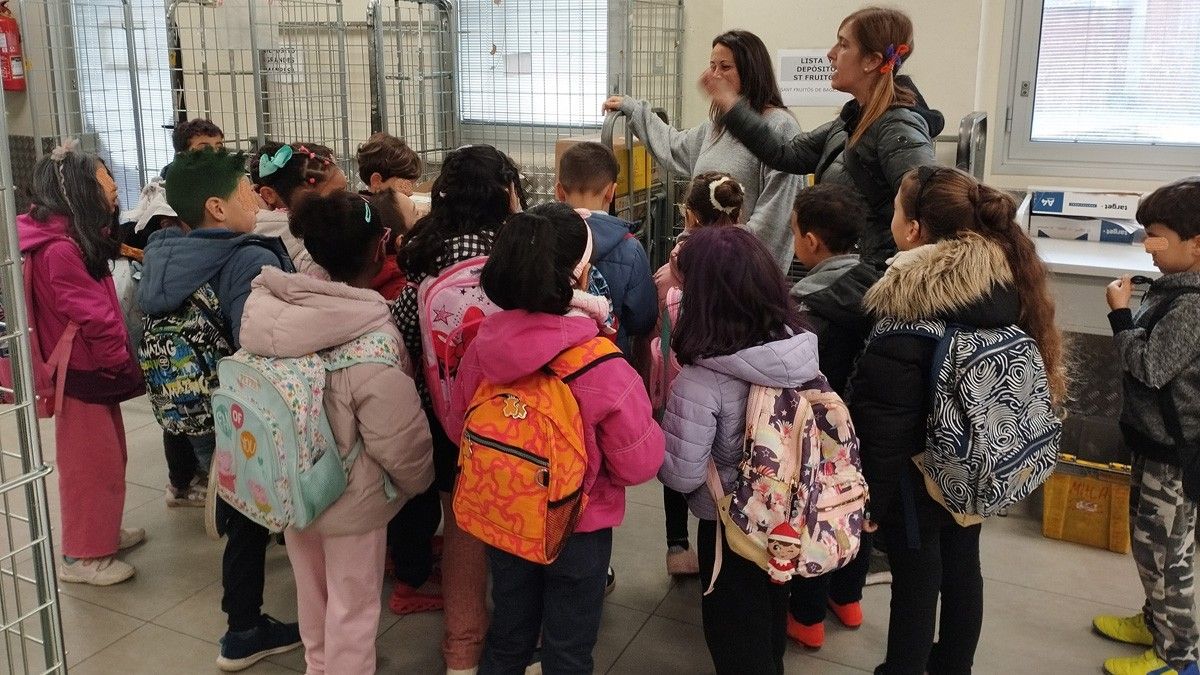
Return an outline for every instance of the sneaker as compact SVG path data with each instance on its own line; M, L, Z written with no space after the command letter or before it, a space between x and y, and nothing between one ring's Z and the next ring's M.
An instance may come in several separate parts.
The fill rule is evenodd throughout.
M542 664L541 647L538 647L531 658L529 664L524 671L524 675L543 675Z
M211 539L215 541L220 539L222 535L217 525L217 519L216 515L218 498L217 493L217 471L210 471L207 477L205 496L203 503L204 511L204 523L206 535Z
M215 664L222 670L230 672L243 670L270 656L287 652L299 647L302 643L297 623L284 623L264 614L260 625L248 630L236 632L229 631L220 639L220 652Z
M143 528L132 528L128 529L122 528L120 532L118 547L119 550L125 550L144 542L147 534Z
M1199 675L1200 671L1196 662L1189 663L1187 667L1181 670L1177 670L1170 667L1161 659L1157 655L1152 648L1138 656L1130 657L1111 658L1105 661L1104 666L1105 672L1111 675Z
M863 615L860 601L839 605L831 601L828 604L830 609L842 624L849 629L858 629L863 624Z
M666 555L666 565L669 576L690 576L699 574L698 558L694 550L680 546L670 546Z
M1143 646L1154 646L1153 637L1146 625L1144 615L1140 613L1127 617L1121 617L1110 615L1101 615L1093 618L1093 629L1103 637L1119 642Z
M415 588L403 582L396 582L388 604L390 609L394 614L403 615L442 610L444 602L440 588L431 589L431 584L427 583L419 588Z
M605 590L605 594L606 596L612 593L615 587L615 573L612 567L610 566L607 571Z
M786 630L788 637L805 648L811 650L819 650L823 645L825 634L824 621L811 625L804 625L797 620L788 612Z
M203 485L199 485L194 481L186 488L178 489L169 484L166 486L167 491L165 499L166 505L171 508L184 507L194 507L201 508L205 506L205 490Z
M110 586L127 580L134 576L136 571L134 567L112 556L101 558L79 559L69 562L64 558L58 569L58 580L67 583L79 583L97 586Z

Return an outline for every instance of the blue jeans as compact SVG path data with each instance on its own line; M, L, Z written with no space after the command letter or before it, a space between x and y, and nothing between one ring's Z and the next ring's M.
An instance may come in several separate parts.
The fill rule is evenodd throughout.
M577 533L570 537L556 560L548 565L536 564L489 546L487 551L491 568L494 610L479 669L479 675L522 675L537 647L539 633L542 639L542 671L548 675L589 674L593 671L592 651L596 643L601 620L607 571L612 551L612 529L604 529L595 532Z
M201 435L188 437L193 451L195 455L199 471L207 474L211 468L212 460L215 449L215 433L209 433Z

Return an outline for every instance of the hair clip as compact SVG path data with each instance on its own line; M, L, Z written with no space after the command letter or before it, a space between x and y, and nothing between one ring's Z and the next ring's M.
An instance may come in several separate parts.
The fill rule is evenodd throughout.
M65 160L67 155L79 150L81 144L79 138L69 137L61 140L60 144L51 151L50 155L53 160L60 163Z
M293 148L289 145L283 145L272 157L265 153L259 156L259 177L261 178L269 176L281 169L289 162L293 155Z
M884 54L884 62L879 69L879 72L884 74L892 72L901 65L903 57L908 54L911 50L910 46L902 42L900 45L890 44Z
M709 183L710 201L714 208L718 211L726 214L732 216L737 207L733 206L723 206L717 198L716 191L720 185L733 180L730 176L723 176Z
M372 212L370 206L369 201L364 198L364 210L365 208L364 221L366 223L371 223L372 219Z

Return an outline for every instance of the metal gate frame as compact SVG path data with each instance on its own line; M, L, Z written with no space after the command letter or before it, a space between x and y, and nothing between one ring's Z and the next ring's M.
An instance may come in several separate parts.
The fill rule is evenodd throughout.
M66 673L66 664L62 624L56 581L49 508L45 481L52 469L44 462L34 401L30 332L16 229L11 159L7 143L8 133L7 114L0 114L0 214L4 224L0 234L0 291L6 322L0 344L9 353L14 387L0 390L12 403L0 406L0 418L15 419L18 448L0 448L0 520L3 524L0 554L0 651L9 673Z

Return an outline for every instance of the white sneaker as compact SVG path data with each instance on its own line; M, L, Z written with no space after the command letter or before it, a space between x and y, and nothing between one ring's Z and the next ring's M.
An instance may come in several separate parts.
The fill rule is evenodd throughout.
M146 533L143 528L129 528L131 529L121 528L118 549L123 550L133 547L145 541Z
M134 567L112 556L104 558L90 559L78 559L73 562L62 561L58 570L58 579L63 582L70 583L80 583L98 586L109 586L125 581L134 576L136 571Z

